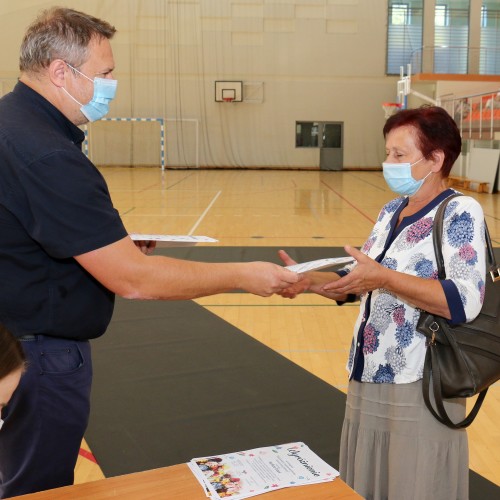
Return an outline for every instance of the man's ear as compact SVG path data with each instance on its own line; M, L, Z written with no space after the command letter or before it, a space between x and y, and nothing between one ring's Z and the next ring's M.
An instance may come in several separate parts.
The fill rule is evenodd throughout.
M66 63L61 59L56 59L50 63L48 70L48 74L49 78L54 85L58 87L63 87L65 84L65 80L68 68Z

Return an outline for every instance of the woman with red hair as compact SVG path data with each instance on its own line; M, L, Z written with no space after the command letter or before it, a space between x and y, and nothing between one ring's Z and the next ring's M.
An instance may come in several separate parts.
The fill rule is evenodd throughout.
M452 324L472 321L481 310L485 284L485 238L484 215L480 204L471 196L457 196L447 205L444 216L442 243L446 279L439 279L433 243L433 224L439 205L456 192L447 185L447 177L461 151L461 138L455 122L443 108L431 106L399 111L388 119L383 130L387 157L383 165L383 175L388 186L397 196L383 206L371 232L361 250L348 246L344 248L356 261L337 272L309 272L304 280L280 294L291 298L306 289L342 303L359 300L359 312L353 331L348 363L349 382L340 449L340 476L363 497L372 500L449 500L466 500L468 496L468 443L465 429L450 429L435 419L425 404L422 391L423 368L426 351L426 337L416 330L421 310L444 317ZM444 401L448 413L454 422L465 417L465 399L457 398ZM295 263L285 252L279 252L286 265Z

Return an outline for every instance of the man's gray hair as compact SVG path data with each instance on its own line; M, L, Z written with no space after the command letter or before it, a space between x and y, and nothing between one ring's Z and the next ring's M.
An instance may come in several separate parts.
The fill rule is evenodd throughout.
M57 59L61 59L75 67L81 66L89 57L88 50L89 43L93 39L111 39L116 31L115 27L105 21L72 9L56 7L43 11L28 28L22 42L20 52L20 68L21 72L35 73L49 66L51 62Z

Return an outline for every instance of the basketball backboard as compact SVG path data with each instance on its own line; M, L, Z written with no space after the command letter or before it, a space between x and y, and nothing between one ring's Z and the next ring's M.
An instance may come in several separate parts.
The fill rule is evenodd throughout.
M232 102L242 102L243 98L243 91L242 93L243 81L215 81L215 102L225 102L229 100Z

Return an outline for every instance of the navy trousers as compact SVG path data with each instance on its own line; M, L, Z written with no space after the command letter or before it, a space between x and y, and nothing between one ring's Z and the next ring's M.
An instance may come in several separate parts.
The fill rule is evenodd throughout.
M0 433L0 499L73 484L74 470L82 439L88 423L92 377L91 351L89 342L53 338L37 334L31 339L21 341L28 363L27 371L23 375L19 386L8 405L1 411L5 423Z

